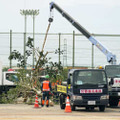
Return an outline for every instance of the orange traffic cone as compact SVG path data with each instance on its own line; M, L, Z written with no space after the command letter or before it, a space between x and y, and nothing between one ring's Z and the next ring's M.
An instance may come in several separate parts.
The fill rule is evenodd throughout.
M71 109L69 98L69 96L67 96L66 104L65 111L66 112L72 112Z
M35 101L34 108L38 108L39 106L38 101L38 97L36 93L36 96Z
M119 98L118 106L120 107L120 100Z

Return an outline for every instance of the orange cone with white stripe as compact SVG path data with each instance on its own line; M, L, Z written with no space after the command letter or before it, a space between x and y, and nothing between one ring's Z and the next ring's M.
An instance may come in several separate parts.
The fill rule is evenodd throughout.
M38 99L37 93L36 95L35 101L34 108L39 108Z
M66 103L65 112L66 112L69 113L67 112L72 112L71 109L69 98L69 96L67 96Z

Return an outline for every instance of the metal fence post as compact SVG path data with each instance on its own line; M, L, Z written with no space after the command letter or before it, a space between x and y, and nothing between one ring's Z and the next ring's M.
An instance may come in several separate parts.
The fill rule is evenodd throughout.
M73 54L72 63L72 67L76 66L75 65L74 62L75 64L75 31L73 31Z
M24 23L25 21L24 28L24 55L25 67L26 69L26 52L25 54L26 50L26 37L27 31L26 33L27 25L27 15L25 15L25 19Z
M10 56L12 52L12 30L10 30ZM10 60L10 68L12 68L12 60Z
M26 33L24 33L24 50L23 51L24 55L25 67L26 69L26 53L25 55L26 47Z
M61 46L60 48L61 42L61 33L59 33L59 50L58 48L59 54L59 67L60 65L60 54Z
M94 68L94 44L92 44L92 58L91 65L92 63L91 67Z

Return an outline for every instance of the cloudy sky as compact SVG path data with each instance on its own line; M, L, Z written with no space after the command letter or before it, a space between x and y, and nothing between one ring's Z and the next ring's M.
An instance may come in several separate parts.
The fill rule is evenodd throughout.
M91 33L118 34L120 34L120 0L54 0L52 1L56 3L69 14L76 20ZM20 9L39 9L39 14L35 19L35 32L41 33L45 33L48 24L49 12L49 4L52 0L0 0L0 32L9 32L10 29L14 31L15 32L24 32L24 18L20 13ZM71 33L74 29L77 33L78 32L72 25L55 10L54 11L54 20L51 27L50 32L58 33L59 32ZM27 18L27 32L32 32L32 17L30 16L28 17Z

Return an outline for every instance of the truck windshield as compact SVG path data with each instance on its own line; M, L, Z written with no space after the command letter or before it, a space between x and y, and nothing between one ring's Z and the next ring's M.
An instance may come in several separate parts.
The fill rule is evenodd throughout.
M105 68L107 75L107 77L120 77L120 65L107 65Z
M7 73L6 75L6 79L13 82L18 82L18 78L16 74L14 73Z
M87 84L94 85L103 84L107 84L106 76L104 71L75 71L73 77L74 81L73 79L74 83L74 85L82 85Z

